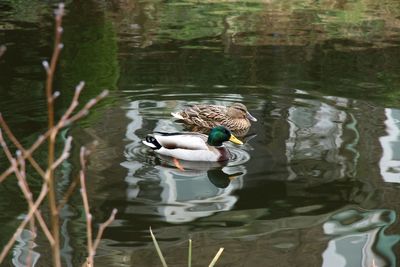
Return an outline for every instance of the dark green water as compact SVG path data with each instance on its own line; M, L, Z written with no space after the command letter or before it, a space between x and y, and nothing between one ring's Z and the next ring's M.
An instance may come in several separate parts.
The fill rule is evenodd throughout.
M68 105L77 82L85 80L87 85L82 97L83 103L106 88L112 92L88 117L62 133L74 135L74 154L60 169L57 188L60 196L68 186L78 167L78 147L97 140L100 144L91 157L88 169L88 192L96 225L106 219L113 208L119 209L116 221L106 230L96 258L97 266L161 266L147 228L152 227L170 266L186 266L187 240L192 237L194 266L207 266L220 247L225 248L217 266L397 266L399 261L400 160L400 3L394 0L378 1L367 0L310 2L306 1L102 1L94 1L67 1L63 41L65 45L54 86L62 93L57 102L57 111L60 115ZM44 96L44 72L40 62L51 55L54 2L5 0L0 3L0 42L9 48L0 61L0 110L25 145L30 145L47 126ZM242 101L258 120L251 128L245 146L230 146L233 158L226 166L213 167L197 164L178 169L167 159L160 158L143 146L141 140L148 132L184 130L184 126L171 119L170 113L192 103L228 104ZM80 194L76 193L62 212L62 252L64 266L79 266L86 257L85 222ZM6 242L25 213L26 205L13 178L9 178L0 188L0 245ZM27 232L18 241L5 265L23 266L27 253ZM34 256L38 266L48 266L51 259L44 236L38 236ZM39 189L39 177L33 173L30 178L33 187ZM0 155L0 170L7 168L6 157ZM46 155L42 150L36 154L40 162L45 163ZM239 174L233 181L227 178L232 173Z

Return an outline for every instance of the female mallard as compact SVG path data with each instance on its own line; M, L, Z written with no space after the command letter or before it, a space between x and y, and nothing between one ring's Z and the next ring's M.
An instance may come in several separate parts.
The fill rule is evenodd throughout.
M182 120L186 123L190 125L196 125L205 128L212 128L218 125L222 125L226 127L231 131L236 132L247 131L251 124L249 120L254 121L258 121L248 111L245 105L241 103L234 103L230 106L210 105L203 104L195 105L186 108L181 111L175 113L171 113L172 116L178 119Z
M147 135L143 143L153 149L157 153L167 156L173 157L177 159L192 161L200 161L217 162L229 160L229 152L223 144L223 142L228 141L238 144L244 144L234 136L229 130L222 126L217 126L212 129L208 136L200 133L190 133L186 132L182 133L160 133L158 132L151 135Z

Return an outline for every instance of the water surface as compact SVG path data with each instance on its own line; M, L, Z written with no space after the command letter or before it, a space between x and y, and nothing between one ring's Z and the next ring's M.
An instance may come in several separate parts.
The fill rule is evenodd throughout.
M399 137L400 103L398 96L400 65L399 57L400 7L397 1L326 1L319 3L304 1L168 1L133 1L67 1L63 52L56 83L63 95L57 104L59 114L64 110L76 84L81 80L88 81L82 101L89 99L105 88L111 89L111 95L85 119L64 132L74 135L77 147L72 157L61 169L58 189L61 194L69 184L78 166L78 146L97 140L100 144L90 159L88 178L90 200L96 224L104 221L114 207L119 210L116 220L105 233L97 257L97 266L160 266L148 232L149 225L153 228L170 266L186 266L187 240L191 237L194 243L194 266L206 266L221 246L225 248L219 266L374 266L397 266L399 252L398 201L400 177ZM12 1L5 1L0 8L0 41L8 46L7 54L0 60L0 109L26 145L46 127L46 119L41 61L51 53L52 5L34 1L29 12ZM226 164L186 164L181 171L167 158L161 158L142 145L141 141L147 133L154 131L180 131L186 128L172 119L170 114L189 104L202 103L228 105L234 102L244 103L256 118L242 146L229 145L233 158ZM66 266L77 266L85 257L85 225L80 195L76 194L62 212L63 260ZM13 233L13 225L22 218L25 208L23 199L17 197L18 187L10 180L1 186L1 236L8 237ZM24 260L27 237L22 236L8 260L16 265ZM42 265L48 263L45 239L38 237L34 255ZM1 169L7 160L1 157ZM32 183L39 178L32 174ZM38 154L45 159L45 151Z

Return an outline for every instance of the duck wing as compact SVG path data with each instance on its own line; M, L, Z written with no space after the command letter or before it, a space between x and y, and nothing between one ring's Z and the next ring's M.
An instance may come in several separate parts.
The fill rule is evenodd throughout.
M227 115L227 108L223 106L215 105L206 105L200 104L198 105L190 106L181 111L176 113L171 113L175 117L184 120L186 123L198 125L207 128L211 128L224 122L227 118L226 113Z
M194 107L197 112L198 116L199 117L206 120L221 121L225 120L227 115L227 107L223 106L215 105L198 105Z
M161 146L167 149L175 149L198 150L208 150L209 148L206 142L208 137L206 135L198 133L170 133L154 132L153 136Z

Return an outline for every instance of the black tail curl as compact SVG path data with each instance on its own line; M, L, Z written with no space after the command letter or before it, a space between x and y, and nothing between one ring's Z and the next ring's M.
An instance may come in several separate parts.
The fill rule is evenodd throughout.
M148 137L147 135L145 139L146 141L147 142L152 144L156 147L152 149L156 150L159 149L162 147L160 143L152 136L148 135Z

